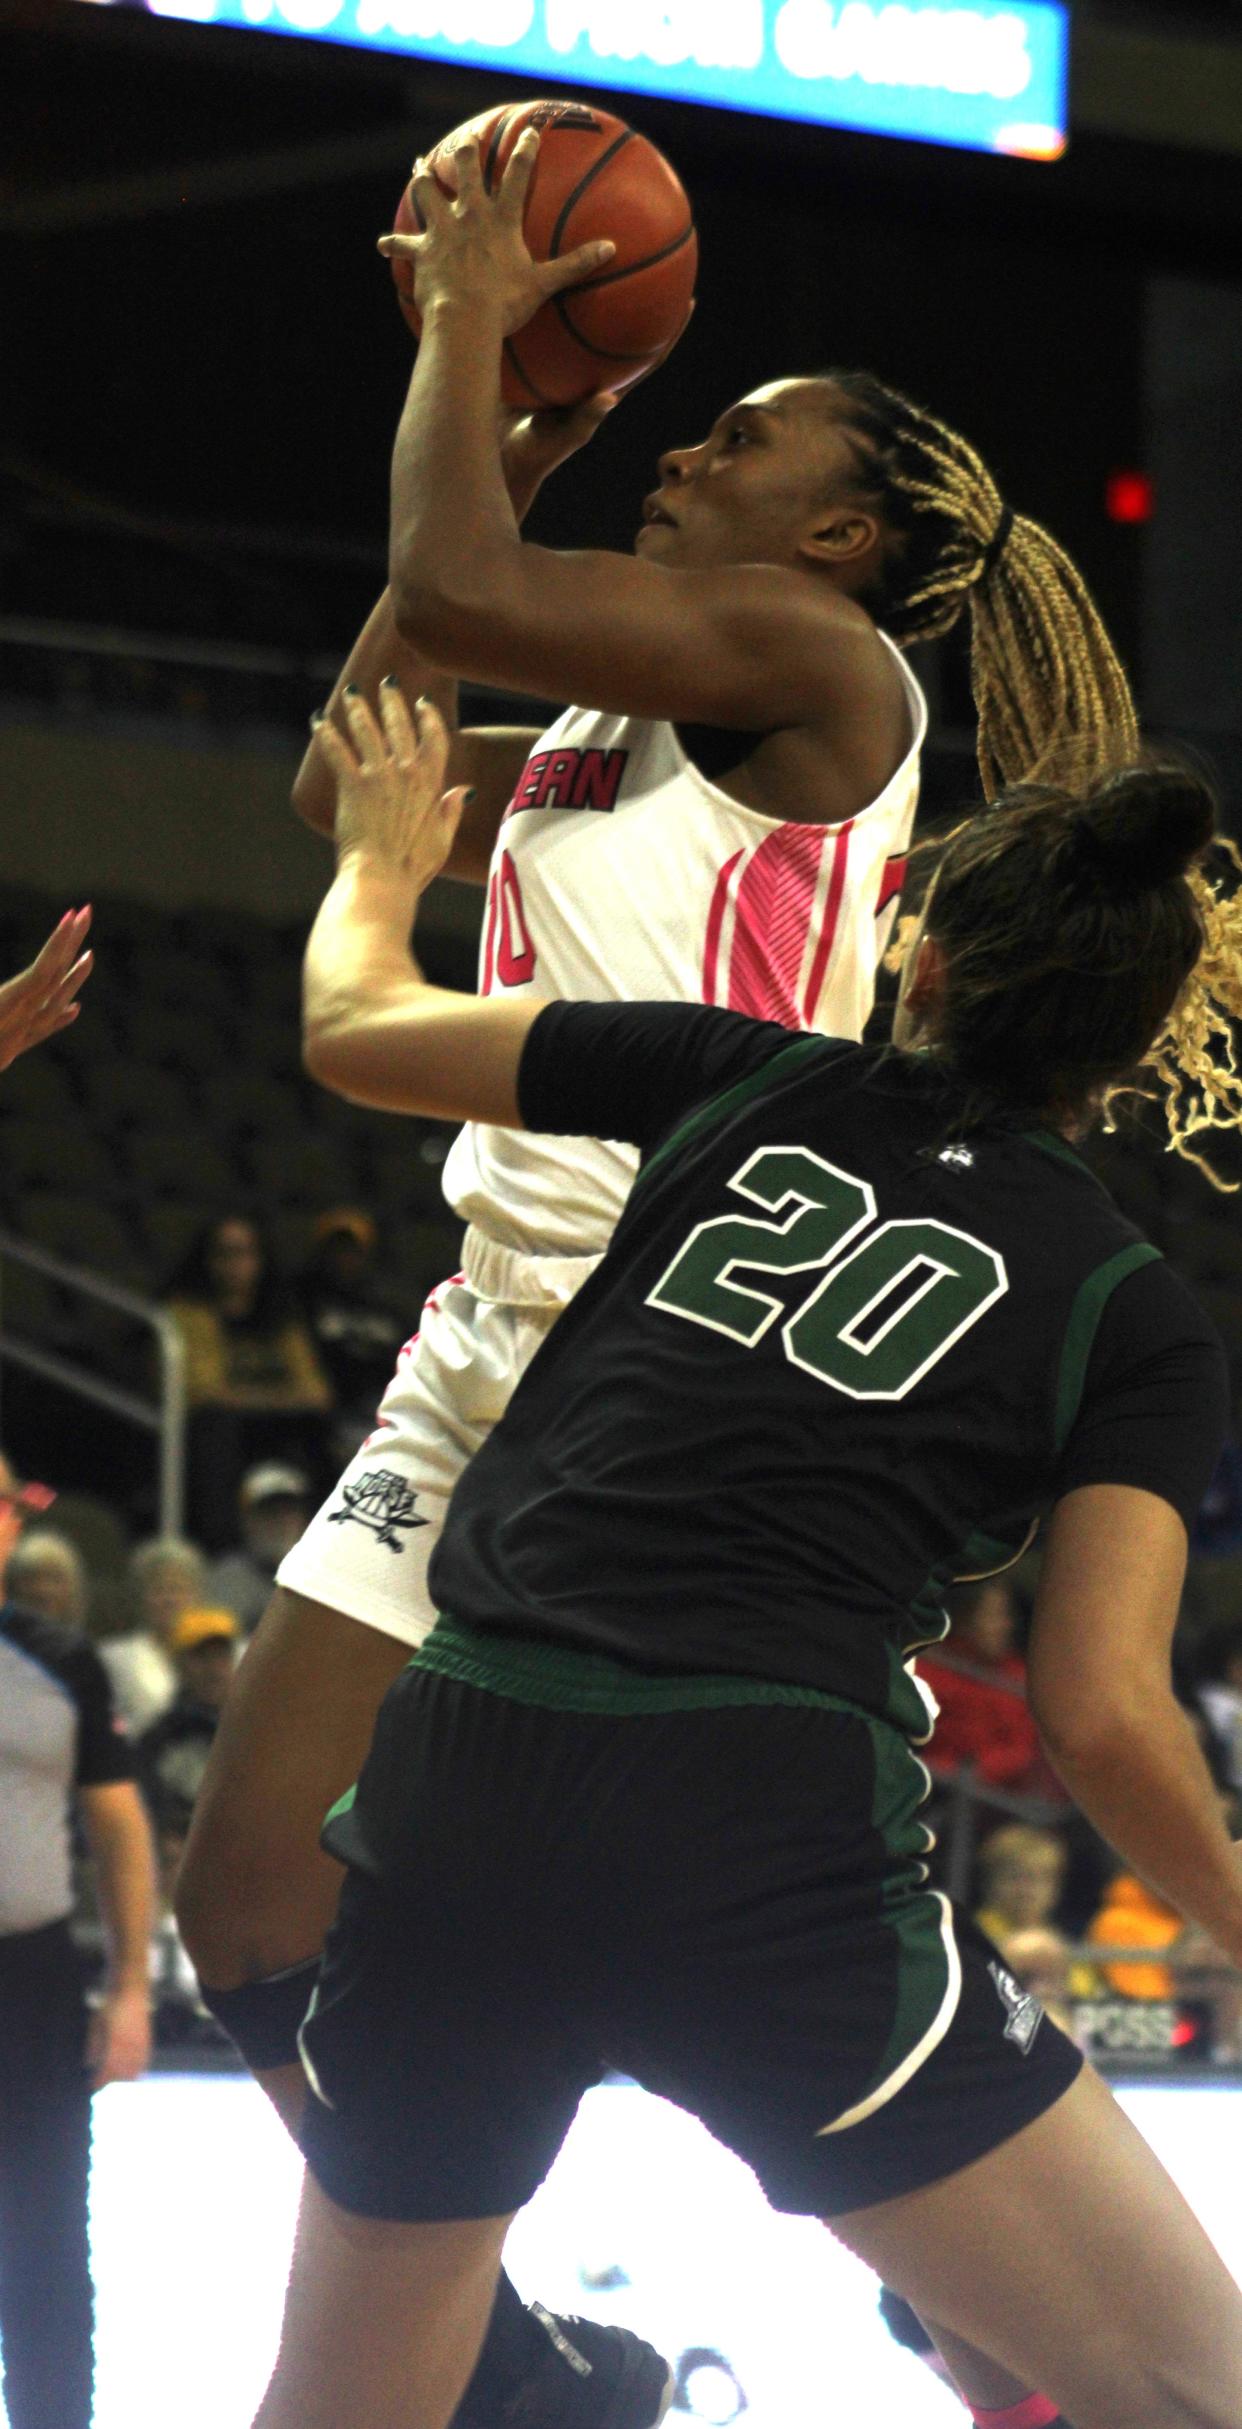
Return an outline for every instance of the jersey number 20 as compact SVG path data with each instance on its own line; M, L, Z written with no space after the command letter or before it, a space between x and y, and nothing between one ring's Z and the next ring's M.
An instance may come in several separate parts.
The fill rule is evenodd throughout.
M1009 1287L1004 1262L996 1252L968 1233L933 1219L895 1219L870 1230L877 1213L870 1184L835 1167L806 1148L769 1146L755 1152L730 1180L729 1187L778 1215L791 1208L782 1222L726 1213L697 1225L650 1294L646 1303L728 1336L748 1348L756 1345L785 1311L785 1299L732 1278L738 1267L757 1273L814 1273L822 1276L780 1327L782 1344L789 1361L854 1399L901 1399Z

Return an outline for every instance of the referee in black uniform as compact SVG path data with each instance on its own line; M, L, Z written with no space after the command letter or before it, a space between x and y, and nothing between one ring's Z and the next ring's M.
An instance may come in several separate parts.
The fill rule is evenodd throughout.
M6 1601L0 1604L0 2313L5 2399L12 2429L90 2429L93 2379L93 2309L87 2231L91 2092L143 2072L149 2053L149 1959L154 1881L150 1831L135 1780L132 1756L102 1662L85 1637ZM83 1962L68 1929L72 1905L71 1820L76 1806L93 1855L108 1946L108 1969L99 2006L88 2016ZM6 1555L24 1514L21 1494L0 1458L0 1554Z
M1235 2429L1242 2416L1242 2294L1100 2081L963 1915L928 1884L922 1759L932 1720L911 1657L944 1633L947 1579L1005 1565L1049 1514L1030 1658L1032 1705L1067 1785L1120 1852L1242 1963L1242 1869L1168 1675L1190 1521L1214 1463L1228 1408L1223 1353L1192 1299L1113 1205L1071 1144L1156 1040L1203 1084L1210 1017L1242 1006L1238 919L1198 874L1214 828L1207 789L1180 771L1130 769L1075 795L1024 787L950 841L904 967L894 1052L788 1033L707 1008L454 999L424 985L406 944L416 899L442 860L453 812L437 801L444 731L424 710L419 748L390 689L383 741L361 701L348 708L358 759L336 737L338 874L307 950L307 1047L311 1070L360 1101L636 1142L645 1160L609 1252L568 1308L456 1492L432 1574L442 1620L386 1699L361 1781L327 1820L324 1842L349 1868L303 2037L308 2170L280 2359L257 2429L443 2429L479 2346L507 2222L549 2168L582 2092L610 2063L692 2110L754 2168L775 2206L819 2216L921 2311L981 2421L1122 2429ZM1214 1065L1217 1107L1242 1118L1242 1092Z

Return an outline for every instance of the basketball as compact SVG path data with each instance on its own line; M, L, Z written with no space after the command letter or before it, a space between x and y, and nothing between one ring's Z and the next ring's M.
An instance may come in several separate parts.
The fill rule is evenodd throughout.
M689 315L697 265L697 239L689 200L672 166L656 147L614 115L585 104L539 100L490 110L450 133L428 155L432 171L465 137L478 139L486 189L495 190L522 130L533 125L542 138L522 224L533 258L547 261L588 241L610 237L618 251L602 271L545 302L525 327L505 340L501 387L505 403L516 408L567 406L606 389L620 389L636 380L681 334ZM391 264L403 315L416 334L420 333L412 263L396 257ZM393 224L403 234L418 233L423 223L407 186Z

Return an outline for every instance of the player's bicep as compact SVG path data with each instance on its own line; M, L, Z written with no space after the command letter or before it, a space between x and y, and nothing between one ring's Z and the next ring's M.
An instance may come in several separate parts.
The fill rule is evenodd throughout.
M480 998L419 986L398 988L367 1003L346 1026L315 1039L306 1056L313 1077L351 1102L374 1108L458 1122L476 1120L508 1127L522 1126L518 1097L518 1072L527 1036L542 1007L535 997Z
M750 733L830 720L835 699L892 676L868 618L840 593L801 582L782 568L734 566L727 573L660 568L611 552L557 552L521 544L467 596L446 596L430 583L412 588L398 602L398 619L426 651L476 679L559 700L584 700L600 711L650 718L710 723Z
M1069 1491L1055 1505L1049 1521L1028 1654L1028 1686L1032 1711L1050 1746L1074 1747L1108 1731L1118 1718L1141 1716L1144 1700L1156 1685L1168 1691L1171 1643L1179 1609L1187 1558L1187 1531L1179 1512L1157 1493L1125 1484L1091 1484Z
M462 812L451 852L441 874L466 882L486 884L495 838L540 733L538 728L489 728L469 727L452 734L445 786L465 786L473 795Z

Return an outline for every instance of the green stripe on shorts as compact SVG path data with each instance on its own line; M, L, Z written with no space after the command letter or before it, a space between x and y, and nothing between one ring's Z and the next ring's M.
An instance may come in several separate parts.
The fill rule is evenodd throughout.
M602 1655L526 1637L491 1635L464 1627L444 1614L409 1664L511 1700L552 1710L621 1715L754 1705L778 1705L823 1708L865 1718L858 1706L812 1687L729 1674L654 1674Z

